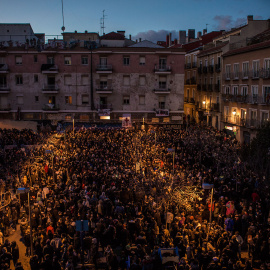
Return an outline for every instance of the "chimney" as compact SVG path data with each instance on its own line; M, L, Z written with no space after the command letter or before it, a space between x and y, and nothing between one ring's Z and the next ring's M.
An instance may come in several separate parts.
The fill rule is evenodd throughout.
M169 47L169 35L166 35L166 47Z
M129 39L131 40L131 35L129 35Z
M169 46L171 46L172 42L172 33L170 33L169 36Z
M247 23L250 23L248 22L253 21L253 15L248 15L247 18Z
M201 38L202 34L201 30L200 32L199 30L197 33L197 38Z
M125 31L119 30L118 29L117 33L122 35L125 36Z
M203 35L207 34L207 29L203 29Z

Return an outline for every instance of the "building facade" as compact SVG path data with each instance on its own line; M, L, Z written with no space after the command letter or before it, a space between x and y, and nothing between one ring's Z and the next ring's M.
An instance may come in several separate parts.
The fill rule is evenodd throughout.
M223 114L222 125L227 131L235 134L237 139L242 142L250 142L256 135L257 130L263 126L269 120L270 104L270 31L266 31L262 36L267 36L269 40L259 39L251 40L249 45L239 49L231 50L223 55L223 79L224 83L222 89L222 109Z
M182 123L184 88L184 50L175 48L171 49L148 45L133 47L108 47L108 38L106 47L95 47L87 46L82 41L66 43L45 44L42 49L35 46L23 46L1 47L0 52L0 118L5 119L51 121L55 124L59 121L93 122L120 122L123 115L130 114L132 121L145 121L156 123Z

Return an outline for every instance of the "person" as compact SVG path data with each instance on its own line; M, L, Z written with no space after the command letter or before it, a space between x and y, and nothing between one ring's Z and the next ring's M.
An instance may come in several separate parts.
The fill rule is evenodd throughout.
M19 257L19 248L16 242L17 241L12 241L11 244L11 249L12 259L15 267L16 263L17 264Z

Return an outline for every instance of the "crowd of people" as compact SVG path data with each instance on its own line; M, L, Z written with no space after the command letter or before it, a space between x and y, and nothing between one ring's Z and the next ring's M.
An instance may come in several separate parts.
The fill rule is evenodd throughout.
M266 179L255 174L239 157L241 147L235 139L209 127L190 126L188 130L155 128L150 128L146 131L117 128L106 129L98 128L80 129L75 132L57 133L35 133L29 130L0 130L1 162L1 200L8 192L13 195L20 186L30 187L30 205L25 194L21 194L20 199L12 197L8 206L2 208L0 214L1 245L0 256L1 269L9 269L12 260L16 270L24 269L20 261L18 245L8 240L8 228L19 224L26 248L26 255L30 257L30 268L34 270L61 269L120 269L193 269L270 269L269 250L269 188ZM187 188L198 195L195 199L185 200L185 203L175 199L178 191ZM204 182L213 185L213 192L201 189ZM247 256L243 256L243 251L247 251Z

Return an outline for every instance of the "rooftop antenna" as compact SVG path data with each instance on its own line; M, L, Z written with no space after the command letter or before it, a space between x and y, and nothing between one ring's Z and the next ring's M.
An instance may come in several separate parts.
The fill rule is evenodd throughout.
M61 29L64 33L65 30L64 21L64 13L63 4L63 0L61 0L62 4L62 13L63 25Z
M105 12L105 10L103 10L103 15L101 19L100 18L100 23L101 27L100 25L101 31L101 35L104 35L105 23L105 19L106 15L104 14Z
M210 24L206 24L206 34L207 32L207 26Z

